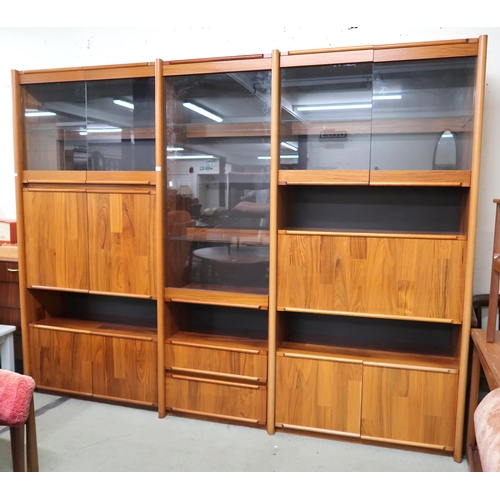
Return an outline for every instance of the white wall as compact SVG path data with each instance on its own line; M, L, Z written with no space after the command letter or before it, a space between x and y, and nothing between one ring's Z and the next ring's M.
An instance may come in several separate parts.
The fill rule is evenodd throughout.
M0 164L0 217L15 218L15 200L11 92L11 69L26 70L152 61L158 58L167 60L261 53L270 53L273 49L288 50L365 45L477 37L483 34L489 35L481 175L474 293L488 293L489 287L494 211L493 198L500 198L500 141L496 136L500 126L500 27L429 27L425 28L392 26L355 28L310 23L299 26L268 24L257 31L254 23L225 23L224 27L207 20L203 26L187 27L180 21L178 25L170 19L164 27L52 28L0 28L0 150L2 154ZM212 16L217 17L215 8Z

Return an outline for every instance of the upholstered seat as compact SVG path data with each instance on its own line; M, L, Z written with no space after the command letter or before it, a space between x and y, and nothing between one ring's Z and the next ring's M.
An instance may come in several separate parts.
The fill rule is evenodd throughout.
M10 371L0 369L0 425L10 427L11 448L14 473L26 470L24 447L24 437L26 428L27 471L32 472L38 471L38 456L36 438L36 431L33 398L35 383L33 378Z

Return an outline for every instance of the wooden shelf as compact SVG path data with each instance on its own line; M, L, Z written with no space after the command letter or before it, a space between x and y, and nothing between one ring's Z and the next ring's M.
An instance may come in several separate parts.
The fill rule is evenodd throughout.
M89 321L76 319L52 317L29 325L32 327L42 329L64 331L113 337L151 341L157 341L157 331L155 328L112 323Z
M304 358L334 360L346 362L361 363L366 365L410 369L434 371L446 373L457 373L459 368L458 362L455 358L446 356L439 356L432 353L424 353L426 354L398 352L387 350L375 350L364 348L358 348L338 347L310 344L305 344L289 342L284 342L277 351L278 356L300 357Z
M267 341L258 339L253 339L248 337L236 335L236 331L233 335L225 335L205 333L181 331L170 337L165 341L170 344L196 347L200 347L212 349L220 349L237 352L245 352L253 354L267 354L268 350L267 345Z
M201 304L210 304L222 306L239 307L257 309L268 309L268 296L267 291L260 289L228 287L212 285L193 285L182 288L165 288L165 301Z
M286 185L362 185L385 186L435 186L468 187L471 181L471 172L467 170L346 170L283 170L279 170L279 185Z
M278 234L295 235L308 235L331 236L348 236L363 237L386 238L430 239L435 240L467 240L466 234L454 233L447 234L443 233L413 232L387 231L373 231L351 230L327 229L308 229L288 228L284 229L278 230Z

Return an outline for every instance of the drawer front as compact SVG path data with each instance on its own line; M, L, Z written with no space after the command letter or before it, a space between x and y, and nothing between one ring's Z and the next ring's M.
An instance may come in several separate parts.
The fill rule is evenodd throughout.
M267 353L260 354L258 350L253 351L219 349L194 346L178 345L166 343L166 369L175 372L180 371L189 373L200 376L215 376L232 377L253 382L265 382L267 377Z
M264 424L266 420L266 391L263 386L248 384L227 383L174 374L166 377L166 403L167 409L212 417L225 418L249 423Z
M18 262L8 261L0 261L0 282L14 282L18 283L19 279Z

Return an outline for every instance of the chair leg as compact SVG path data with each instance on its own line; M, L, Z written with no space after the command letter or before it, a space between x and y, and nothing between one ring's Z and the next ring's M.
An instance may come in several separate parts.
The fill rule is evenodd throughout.
M26 424L26 444L27 466L27 472L39 472L38 453L37 443L36 426L35 415L34 402L33 397L30 404L29 415Z
M17 427L9 427L10 431L11 447L13 470L15 472L24 472L25 470L24 438L24 425Z
M488 314L486 334L486 342L494 342L495 340L496 323L498 308L499 274L492 268L491 277L490 295L489 297Z

